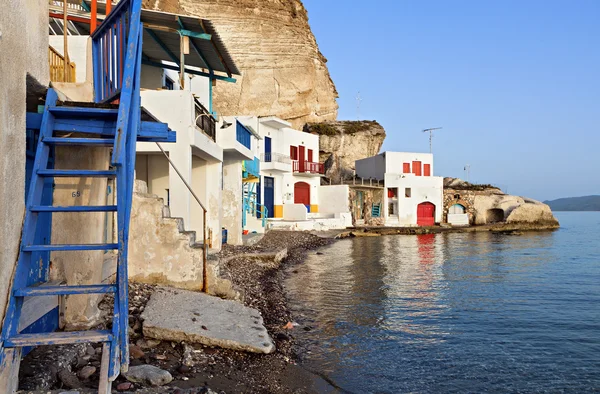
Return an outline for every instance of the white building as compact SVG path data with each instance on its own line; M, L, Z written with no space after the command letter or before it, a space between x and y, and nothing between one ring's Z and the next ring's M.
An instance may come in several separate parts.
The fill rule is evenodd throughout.
M384 152L378 155L360 160L355 162L356 174L360 178L383 180L385 188L382 214L386 226L431 226L442 221L443 211L443 177L433 176L433 155L429 153L389 152Z

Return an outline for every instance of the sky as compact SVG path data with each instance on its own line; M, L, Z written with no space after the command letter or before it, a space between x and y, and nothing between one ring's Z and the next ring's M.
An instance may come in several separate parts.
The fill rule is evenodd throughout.
M600 193L600 0L479 0L475 1L377 0L302 0L309 14L309 21L339 94L339 120L377 120L385 128L387 135L382 150L429 152L429 140L425 128L444 127L433 136L434 170L436 175L466 178L465 165L470 165L470 182L498 184L505 192L543 200ZM361 99L359 112L356 98L359 91Z

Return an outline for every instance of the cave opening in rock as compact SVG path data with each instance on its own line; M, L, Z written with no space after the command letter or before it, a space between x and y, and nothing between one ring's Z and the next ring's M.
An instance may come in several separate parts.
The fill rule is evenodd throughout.
M489 223L494 223L503 222L504 220L504 210L497 208L493 208L495 209L488 209L487 211L486 218L486 222Z

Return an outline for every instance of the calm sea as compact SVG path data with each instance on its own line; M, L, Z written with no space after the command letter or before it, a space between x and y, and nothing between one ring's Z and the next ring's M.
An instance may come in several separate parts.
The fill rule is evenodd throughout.
M347 392L405 393L486 392L568 392L579 393L600 392L600 212L556 213L562 227L555 232L508 235L484 233L373 237L342 240L323 250L323 255L312 254L305 264L291 269L286 284L292 307L300 325L296 331L307 365Z

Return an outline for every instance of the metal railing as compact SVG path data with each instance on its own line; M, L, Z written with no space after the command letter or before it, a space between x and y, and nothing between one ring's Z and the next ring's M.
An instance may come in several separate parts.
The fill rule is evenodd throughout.
M212 140L216 143L216 123L215 119L212 114L208 111L196 97L194 97L195 107L195 114L194 112L196 126L206 134Z
M49 63L50 75L50 81L55 82L76 82L76 68L75 63L69 62L67 60L67 76L65 80L65 60L64 56L59 53L56 49L49 45L48 59Z
M280 154L280 153L271 152L261 153L261 161L264 162L277 162L287 164L291 164L291 159L289 155Z
M318 163L306 161L292 160L293 172L305 173L324 174L324 166L322 163Z
M246 213L247 214L255 215L256 214L260 215L261 223L262 227L266 227L267 222L268 218L268 210L266 206L257 203L257 196L253 189L244 192L243 201L243 208L242 227L245 228L247 223Z
M157 142L156 144L159 148L188 190L203 210L203 276L203 288L205 293L208 293L207 268L207 228L206 223L207 209L192 189L188 182L184 178L180 172L171 160L167 153L163 149L161 145Z

